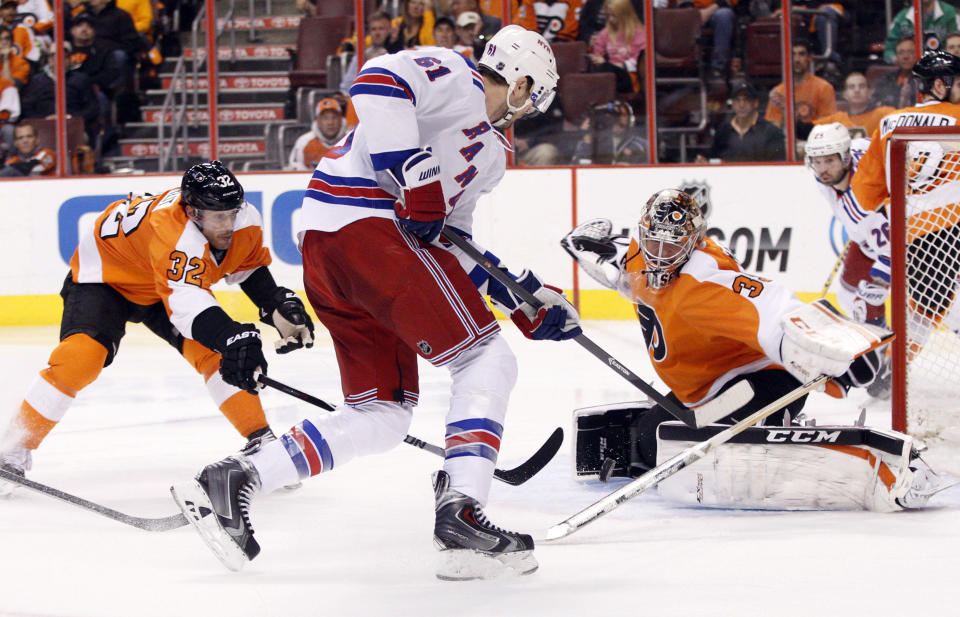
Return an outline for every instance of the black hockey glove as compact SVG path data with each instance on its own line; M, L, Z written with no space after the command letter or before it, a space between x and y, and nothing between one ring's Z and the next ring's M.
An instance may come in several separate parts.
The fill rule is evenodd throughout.
M833 380L844 387L845 391L855 387L866 387L873 383L881 369L882 363L881 351L875 349L867 352L854 360L845 374L835 378Z
M281 336L281 340L275 342L275 349L278 354L284 354L303 347L311 348L313 344L314 325L301 300L294 292L286 288L278 287L274 293L275 308L270 312L260 307L260 317L261 321L276 328Z
M220 332L218 350L221 354L220 372L224 382L254 394L258 394L258 385L256 378L256 371L267 373L267 364L262 351L262 343L260 333L253 324L236 323Z

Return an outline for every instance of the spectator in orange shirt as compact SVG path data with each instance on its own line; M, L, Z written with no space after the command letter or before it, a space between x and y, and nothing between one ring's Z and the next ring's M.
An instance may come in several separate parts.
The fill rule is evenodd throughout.
M49 176L55 173L56 160L54 152L47 148L40 147L37 141L37 135L36 128L29 124L20 124L15 127L14 145L16 152L6 160L6 166L0 170L0 177Z
M887 74L878 81L875 88L874 97L875 104L892 106L898 109L915 105L917 101L917 94L912 73L913 66L916 61L916 53L915 44L912 38L908 36L898 41L895 47L894 63L901 69L895 73Z
M13 32L0 27L0 78L12 81L17 88L21 88L29 81L30 69L29 63L19 54L13 44Z
M848 102L848 111L839 111L813 120L815 125L839 122L849 129L863 128L866 136L871 136L878 125L881 118L896 110L889 106L872 106L870 100L873 93L863 73L854 71L848 74L844 82L843 98Z
M334 98L325 98L317 103L315 120L312 125L311 130L300 136L295 143L290 155L288 169L302 171L312 171L326 152L345 136L349 128L347 124L343 110Z
M584 4L584 0L537 0L533 5L535 12L538 30L547 41L572 41L578 38L580 14Z
M792 63L795 115L798 126L798 137L804 140L815 118L834 113L836 109L836 99L833 86L825 80L813 74L810 70L811 61L810 42L806 40L796 40L792 47ZM765 114L765 119L783 129L786 96L784 82L772 88Z

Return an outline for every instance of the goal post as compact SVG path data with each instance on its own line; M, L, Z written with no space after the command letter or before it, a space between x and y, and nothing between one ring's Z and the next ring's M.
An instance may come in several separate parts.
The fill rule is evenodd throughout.
M947 433L954 433L952 440L960 439L960 306L952 316L957 293L957 278L960 273L960 127L909 127L895 129L888 142L888 172L890 192L891 290L891 326L897 336L892 346L892 428L925 439L946 438Z

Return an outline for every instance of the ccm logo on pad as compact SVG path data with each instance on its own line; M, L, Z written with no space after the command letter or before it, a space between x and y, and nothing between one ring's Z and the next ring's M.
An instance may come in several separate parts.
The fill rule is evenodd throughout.
M841 431L814 430L780 429L767 429L766 442L785 443L833 443L837 441L840 435Z

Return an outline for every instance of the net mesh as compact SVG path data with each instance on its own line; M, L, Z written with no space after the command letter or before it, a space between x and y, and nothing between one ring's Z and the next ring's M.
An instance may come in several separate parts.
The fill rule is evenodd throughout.
M906 311L906 342L905 403L907 431L915 437L960 442L960 307L956 307L957 277L960 270L960 141L915 141L907 143L905 220L891 223L904 225L907 246L904 254Z

